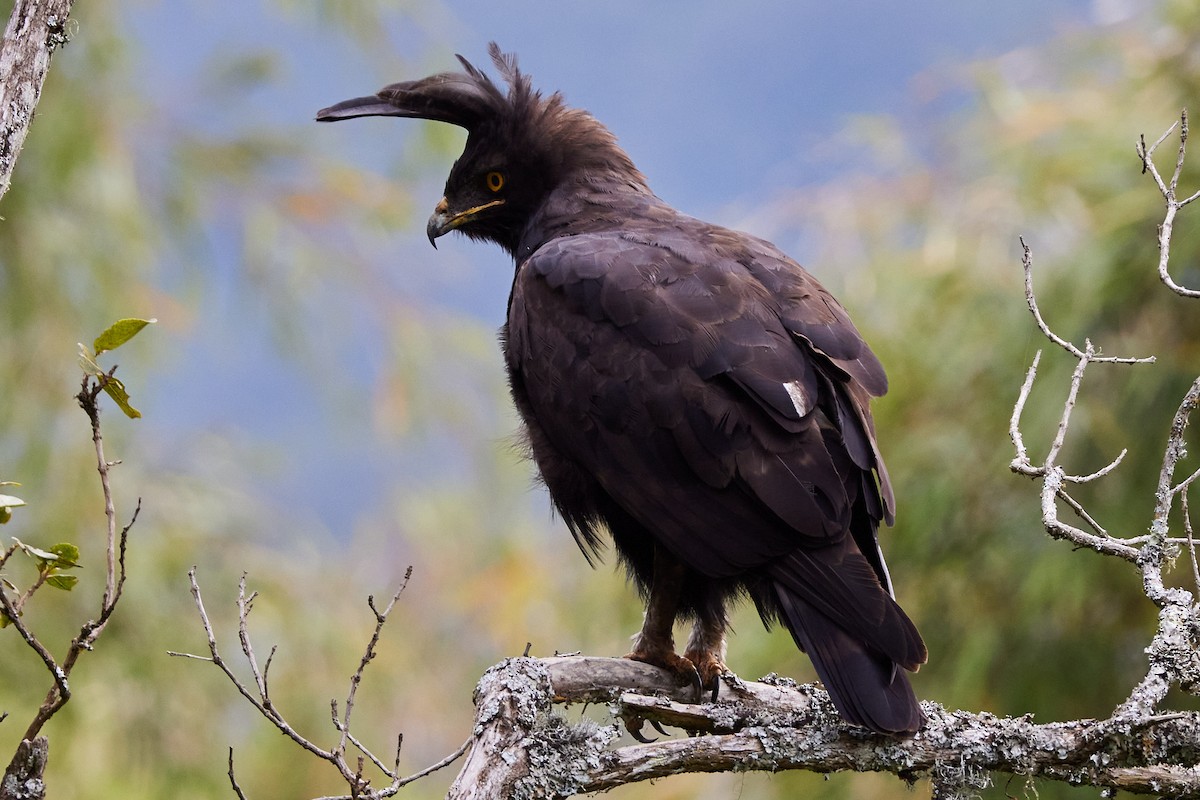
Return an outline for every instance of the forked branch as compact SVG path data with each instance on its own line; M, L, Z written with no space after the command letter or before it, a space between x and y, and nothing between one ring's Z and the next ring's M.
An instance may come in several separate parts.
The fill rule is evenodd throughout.
M214 628L207 613L193 567L188 573L192 593L208 643L209 656L170 651L168 655L211 662L223 672L239 693L282 733L306 751L333 765L350 789L350 794L323 798L318 800L374 800L393 796L403 787L453 762L466 751L466 744L442 760L412 775L404 776L398 772L403 735L398 736L392 762L386 763L351 734L351 718L359 686L368 663L373 659L384 625L408 583L412 570L407 569L402 583L382 611L378 610L372 597L368 597L368 604L375 618L374 630L357 668L351 677L349 690L340 715L336 699L330 701L333 728L341 734L335 747L324 749L300 733L290 724L271 700L268 673L275 651L274 647L264 666L260 668L249 632L249 616L258 593L246 591L246 575L239 582L237 603L239 640L243 657L250 672L253 689L238 677L219 649ZM390 781L386 786L374 789L363 773L367 760ZM232 748L229 754L229 775L232 787L239 798L246 798L234 776ZM351 748L361 755L350 754Z
M1184 287L1173 279L1169 271L1169 259L1170 245L1175 219L1179 210L1200 197L1200 190L1181 200L1177 198L1178 186L1184 164L1189 131L1187 110L1183 109L1179 121L1173 125L1151 145L1147 146L1144 134L1136 142L1136 151L1143 164L1143 172L1151 175L1164 199L1166 206L1165 218L1158 228L1159 255L1158 272L1161 282L1175 293L1187 298L1200 298L1200 290ZM1153 161L1153 154L1177 128L1179 132L1179 142L1174 169L1169 180L1164 180Z
M1138 561L1139 551L1131 539L1114 536L1099 524L1065 489L1065 484L1090 482L1106 476L1116 469L1127 452L1122 451L1108 464L1087 475L1074 475L1066 472L1059 462L1086 369L1091 363L1130 365L1154 363L1154 357L1107 357L1098 355L1091 341L1086 339L1083 349L1055 333L1044 319L1037 304L1033 280L1033 256L1030 246L1021 238L1026 303L1039 329L1052 342L1077 359L1054 438L1044 459L1036 465L1031 459L1020 427L1021 419L1037 373L1042 354L1040 349L1035 355L1021 388L1010 419L1009 432L1016 454L1010 465L1013 471L1042 481L1041 504L1043 526L1050 535L1096 551L1119 557L1134 563ZM1085 530L1063 521L1058 514L1058 501L1064 501L1090 530Z

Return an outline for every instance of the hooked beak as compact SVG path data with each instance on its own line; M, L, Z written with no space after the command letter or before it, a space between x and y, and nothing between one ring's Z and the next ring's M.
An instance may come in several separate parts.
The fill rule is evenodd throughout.
M467 209L456 214L450 214L448 201L444 196L438 203L428 221L426 231L430 242L436 250L436 239L470 221L483 211L503 204L505 200L499 199Z

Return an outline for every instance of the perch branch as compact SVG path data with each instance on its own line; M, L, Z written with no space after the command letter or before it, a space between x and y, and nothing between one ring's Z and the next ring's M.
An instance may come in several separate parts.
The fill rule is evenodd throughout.
M926 776L945 786L986 786L992 771L1146 794L1194 794L1200 791L1200 772L1170 766L1175 747L1200 742L1200 715L1191 712L1146 717L1135 721L1123 718L1035 724L1030 717L1002 718L984 713L950 712L931 702L922 703L929 723L910 739L877 735L841 722L823 688L771 678L771 682L744 682L727 675L718 702L698 705L685 702L687 691L677 689L670 676L657 668L625 660L584 657L526 658L508 659L486 672L476 691L476 737L448 799L567 797L684 772L801 769L818 772L869 771L893 773L911 782ZM553 712L552 703L610 703L614 716L635 716L701 735L609 748L620 726L585 722L571 726Z

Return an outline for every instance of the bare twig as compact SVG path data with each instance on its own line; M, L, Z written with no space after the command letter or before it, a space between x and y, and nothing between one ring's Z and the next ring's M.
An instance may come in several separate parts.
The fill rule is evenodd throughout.
M1151 523L1149 540L1142 547L1140 561L1142 567L1144 588L1148 597L1161 607L1174 599L1177 591L1164 588L1162 578L1162 569L1169 556L1167 541L1170 511L1176 497L1190 485L1194 476L1190 477L1178 486L1173 486L1174 471L1178 463L1186 454L1185 431L1191 414L1200 403L1200 378L1197 378L1183 398L1172 421L1155 495L1156 500Z
M339 717L337 700L330 702L332 723L340 735L337 745L327 750L320 747L294 729L271 702L266 674L275 652L273 648L264 668L259 669L248 627L248 619L258 592L246 592L246 575L240 578L238 592L239 642L254 683L254 691L234 673L219 651L213 626L207 613L193 567L188 573L192 594L207 638L210 656L206 657L183 652L167 651L173 656L211 662L220 668L241 695L280 731L304 749L321 759L331 763L350 787L350 795L340 796L345 800L373 800L392 796L402 787L451 763L464 752L466 746L435 764L411 776L400 778L398 767L402 737L398 737L394 765L389 767L352 734L350 726L351 715L366 666L374 659L384 625L411 578L411 567L406 571L402 584L382 611L376 608L373 597L367 602L375 618L375 626L370 640L351 679L343 714ZM387 787L372 789L363 771L368 760L391 781ZM347 757L348 745L360 753L352 765ZM230 778L233 782L231 754Z
M208 642L210 657L206 658L191 654L168 651L168 655L210 661L222 671L242 696L267 718L283 733L299 745L322 759L332 760L331 753L322 749L295 731L274 708L266 703L267 698L260 693L253 693L236 675L221 654L216 642L215 632L205 608L196 577L196 567L192 566L188 573L192 593ZM253 659L252 648L248 654L243 643L243 653L250 664L256 686L262 687L262 678ZM245 602L244 594L239 594L239 626L244 624L252 605ZM244 592L244 581L239 584L240 592Z
M1101 526L1079 502L1066 492L1060 490L1058 497L1070 507L1074 513L1098 534L1103 537L1112 538L1106 529ZM1134 539L1125 539L1126 544L1132 544ZM1115 466L1115 462L1110 467ZM1126 451L1122 451L1122 456L1125 452Z
M1174 124L1151 146L1147 148L1144 135L1137 140L1136 151L1143 164L1143 173L1150 173L1165 201L1166 214L1158 229L1159 251L1158 271L1161 282L1174 292L1184 297L1200 298L1200 290L1188 288L1176 283L1169 272L1169 253L1174 221L1179 210L1200 197L1200 190L1182 200L1177 200L1177 189L1184 162L1189 130L1187 112L1185 108L1181 113L1180 121ZM1154 152L1178 126L1179 132L1179 145L1174 170L1169 181L1164 181L1153 161Z
M376 619L376 624L360 663L351 678L350 686L345 703L344 715L339 723L335 710L334 719L335 725L342 735L337 749L344 752L350 729L350 720L358 687L366 667L376 654L376 647L380 638L384 624L401 595L405 591L412 574L412 567L408 566L400 586L391 598L385 609L381 612L376 609L373 596L368 596L368 605ZM356 744L359 749L370 757L375 763L379 763L378 759Z
M43 662L53 678L55 686L62 697L69 699L70 693L67 674L58 664L53 656L48 650L24 623L14 605L9 598L0 584L0 608L25 642L39 657ZM34 736L27 736L23 737L31 740Z
M115 561L117 530L116 512L112 496L109 472L110 464L105 458L99 420L99 409L96 399L104 384L104 378L97 379L93 388L89 389L92 377L85 375L83 387L77 398L81 406L90 419L98 471L103 489L107 527L106 570L106 586L102 606L107 607L113 604L116 591L116 576Z
M1042 354L1042 350L1038 350L1035 355L1021 388L1010 419L1009 434L1017 454L1009 466L1013 471L1033 477L1037 477L1043 474L1041 469L1033 466L1029 459L1027 450L1020 428L1020 421L1035 379Z
M1092 363L1121 364L1127 365L1153 363L1154 357L1139 358L1101 357L1088 338L1082 349L1055 333L1045 321L1038 307L1033 284L1033 259L1031 247L1021 238L1026 303L1039 329L1047 338L1077 359L1056 431L1045 459L1039 464L1032 463L1019 426L1036 376L1042 353L1038 351L1024 379L1010 419L1009 434L1015 449L1015 456L1010 465L1013 471L1042 481L1041 504L1043 525L1050 535L1073 542L1078 545L1137 563L1141 551L1127 539L1113 536L1080 504L1065 491L1064 484L1090 482L1106 476L1115 470L1126 454L1125 449L1106 466L1086 475L1070 475L1058 464L1086 369ZM1059 518L1057 504L1061 499L1096 533L1091 533L1066 523Z
M248 617L253 607L253 603L257 596L257 592L253 592L249 595L246 594L246 575L244 571L239 581L237 602L239 623L238 628L238 634L240 645L250 667L251 673L256 683L263 707L270 710L271 706L266 678L259 668L252 646L248 631Z
M234 768L234 752L231 746L228 751L228 775L232 788L239 800L247 800L246 796L237 781Z
M1034 291L1032 270L1033 260L1031 249L1022 236L1019 240L1023 251L1022 260L1025 279L1025 295L1027 306L1033 315L1040 330L1048 339L1059 346L1078 359L1083 360L1086 356L1076 345L1054 333L1044 319L1038 307ZM1156 360L1154 356L1137 358L1119 357L1105 357L1094 354L1087 356L1087 361L1099 363L1120 363L1125 364L1152 363Z
M1112 536L1079 504L1063 490L1063 482L1084 482L1108 473L1120 462L1121 456L1101 470L1088 476L1070 476L1054 461L1064 442L1067 428L1091 347L1089 342L1085 351L1079 351L1080 363L1073 375L1071 386L1054 442L1044 462L1038 466L1031 462L1020 428L1021 418L1040 362L1041 350L1037 353L1023 383L1010 420L1009 433L1017 454L1009 466L1014 472L1043 480L1041 499L1043 526L1052 536L1074 542L1079 545L1133 562L1137 560L1138 550L1123 540ZM1063 522L1058 516L1056 502L1062 498L1097 534L1093 534Z

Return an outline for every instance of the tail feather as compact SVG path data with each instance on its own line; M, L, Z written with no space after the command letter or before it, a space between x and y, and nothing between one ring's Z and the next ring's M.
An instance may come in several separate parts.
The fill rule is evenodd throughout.
M863 644L836 625L810 604L778 582L775 587L782 619L800 648L809 655L837 710L846 721L883 733L894 734L911 734L920 729L924 716L906 675L890 658L870 651Z
M918 630L884 586L866 558L861 554L851 539L847 537L837 544L822 549L797 549L778 561L768 573L778 593L787 592L855 641L869 645L871 651L914 672L927 660L927 652Z

